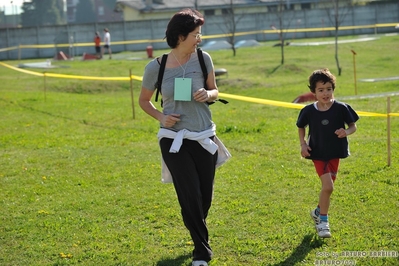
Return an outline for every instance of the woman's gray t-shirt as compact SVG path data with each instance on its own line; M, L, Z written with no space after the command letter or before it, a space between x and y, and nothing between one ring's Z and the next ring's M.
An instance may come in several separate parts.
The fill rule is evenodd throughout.
M174 125L171 129L177 131L185 129L195 132L200 132L211 128L213 124L211 113L208 104L195 101L191 95L191 101L174 101L174 88L175 78L183 78L183 72L184 74L184 78L192 78L192 94L198 90L204 87L204 79L197 53L196 52L191 54L190 58L186 64L173 68L165 68L161 89L163 104L163 114L180 114L180 121ZM160 63L155 59L150 61L145 68L142 84L144 88L155 91L155 86L158 78L158 74L160 67ZM214 69L212 60L209 54L203 51L203 55L208 74Z

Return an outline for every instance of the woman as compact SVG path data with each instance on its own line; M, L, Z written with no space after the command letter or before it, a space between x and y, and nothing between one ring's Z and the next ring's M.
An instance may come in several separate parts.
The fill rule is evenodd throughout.
M175 189L181 209L182 216L185 226L189 231L194 244L192 266L207 266L212 256L212 251L209 243L206 219L211 205L215 172L215 165L218 157L217 146L212 140L216 140L215 125L212 120L209 104L217 99L218 93L212 60L208 53L203 52L206 67L208 71L208 76L206 81L207 89L204 89L204 79L196 50L197 46L201 41L201 26L205 23L202 16L197 10L185 9L173 15L167 26L165 38L171 50L168 55L162 83L163 112L159 111L150 101L154 93L160 65L160 58L155 59L148 63L145 69L139 103L142 109L148 114L160 122L160 129L158 133L159 142L163 159L172 176Z

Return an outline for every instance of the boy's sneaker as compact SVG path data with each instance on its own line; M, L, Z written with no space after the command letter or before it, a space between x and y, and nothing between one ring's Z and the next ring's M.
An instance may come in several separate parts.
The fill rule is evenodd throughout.
M192 266L208 266L207 262L205 261L199 260L201 261L196 260L198 261L194 261L192 262Z
M316 224L316 229L319 236L319 237L324 238L330 238L331 236L329 224L328 222L320 222L317 226Z
M314 222L316 227L318 226L316 225L319 225L321 221L319 216L317 214L316 216L315 209L311 211L310 214L311 217Z

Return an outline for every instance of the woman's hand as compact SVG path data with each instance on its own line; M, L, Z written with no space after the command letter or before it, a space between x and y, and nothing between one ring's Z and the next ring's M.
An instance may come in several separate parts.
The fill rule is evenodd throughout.
M208 101L210 97L208 91L203 88L200 89L193 94L193 97L195 101L200 102L206 102Z
M173 127L176 123L180 121L180 114L172 114L166 115L164 114L161 119L160 121L162 125L166 128L168 128Z

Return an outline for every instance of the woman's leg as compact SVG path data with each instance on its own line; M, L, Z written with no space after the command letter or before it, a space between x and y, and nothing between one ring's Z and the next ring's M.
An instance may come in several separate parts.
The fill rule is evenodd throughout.
M209 245L208 240L209 240L206 219L212 200L215 169L217 154L212 155L201 146L198 142L185 139L178 153L168 153L173 140L164 138L160 141L162 156L172 175L174 185L181 208L182 217L185 225L189 231L195 246L193 253L193 260L200 260L209 261L212 255L212 251Z

